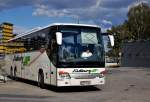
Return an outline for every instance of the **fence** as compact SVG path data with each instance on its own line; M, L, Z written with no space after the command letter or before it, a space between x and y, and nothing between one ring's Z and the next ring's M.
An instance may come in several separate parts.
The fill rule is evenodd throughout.
M132 42L124 43L122 47L122 51L121 62L121 66L126 67L150 67L150 41L140 41L136 42Z

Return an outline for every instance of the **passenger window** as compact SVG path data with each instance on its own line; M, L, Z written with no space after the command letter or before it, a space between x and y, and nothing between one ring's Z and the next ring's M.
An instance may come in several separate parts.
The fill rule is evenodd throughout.
M53 64L56 65L57 63L57 45L56 38L56 34L55 34L57 29L55 28L57 27L55 27L51 29L50 32L50 40L47 52L48 55Z

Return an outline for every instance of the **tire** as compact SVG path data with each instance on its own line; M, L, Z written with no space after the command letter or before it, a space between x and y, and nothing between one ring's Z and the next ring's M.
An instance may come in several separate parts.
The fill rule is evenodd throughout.
M10 77L13 78L13 69L11 65L10 72Z
M40 73L39 71L38 76L38 86L43 89L44 87L44 76L43 72Z
M17 80L17 74L16 76L17 68L16 66L14 69L14 80Z

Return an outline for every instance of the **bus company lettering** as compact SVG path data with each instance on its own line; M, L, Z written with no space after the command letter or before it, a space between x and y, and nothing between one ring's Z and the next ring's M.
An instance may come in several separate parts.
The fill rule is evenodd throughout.
M74 73L79 72L84 72L91 73L95 73L99 70L97 69L93 69L89 70L88 68L88 70L84 69L74 69L73 71Z

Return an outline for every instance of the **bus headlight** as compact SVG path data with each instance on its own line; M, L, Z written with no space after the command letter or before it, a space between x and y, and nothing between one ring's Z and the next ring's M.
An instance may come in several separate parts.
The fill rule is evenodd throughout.
M99 78L103 78L104 76L107 72L105 69L104 71L100 72Z
M59 74L60 78L65 79L70 79L71 78L68 72L60 71L59 70Z

